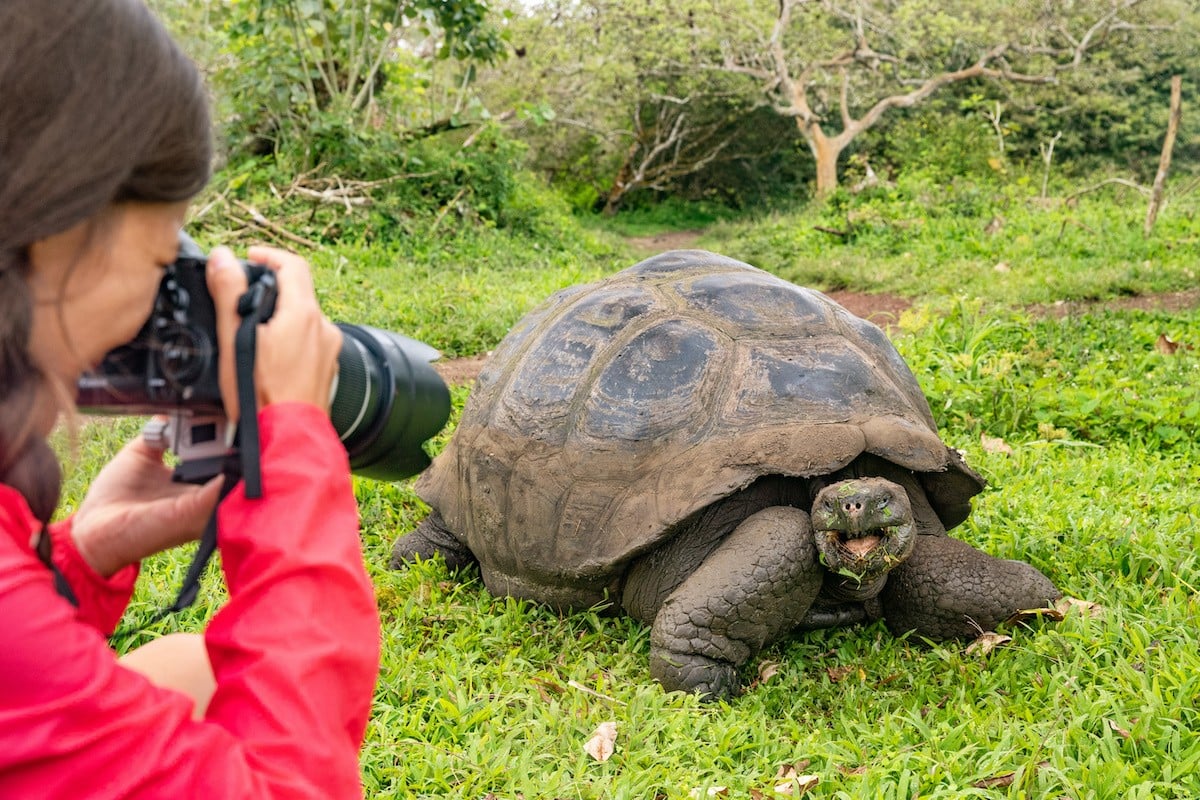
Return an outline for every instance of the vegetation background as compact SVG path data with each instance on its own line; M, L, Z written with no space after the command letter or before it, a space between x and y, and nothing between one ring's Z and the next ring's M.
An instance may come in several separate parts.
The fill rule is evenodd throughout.
M959 536L994 554L1030 561L1081 603L1056 624L1034 620L998 632L1013 638L991 651L891 637L880 626L805 634L768 650L747 671L748 693L731 703L703 706L690 696L666 694L648 678L646 629L593 611L561 618L537 606L489 596L472 576L451 576L439 561L395 572L385 569L391 541L426 513L408 483L357 482L367 554L384 620L384 663L361 769L368 796L485 798L892 797L1190 798L1200 795L1199 638L1200 346L1200 131L1195 122L1200 11L1191 0L1085 0L996 4L967 0L525 0L155 0L154 4L208 74L217 110L220 171L191 214L191 230L205 244L271 241L303 252L317 268L320 298L331 317L401 331L433 344L449 358L485 355L523 313L561 287L613 273L669 241L695 242L818 289L864 295L919 378L944 437L990 480ZM215 569L196 608L156 624L150 619L173 598L189 556L178 552L150 561L115 645L120 651L172 630L198 630L222 599ZM64 514L139 420L92 424L61 443L70 468ZM1174 75L1182 75L1183 113L1165 182L1158 180ZM615 751L601 761L583 747L605 723L615 723ZM1153 225L1146 224L1156 183L1163 197ZM454 387L457 410L470 389Z

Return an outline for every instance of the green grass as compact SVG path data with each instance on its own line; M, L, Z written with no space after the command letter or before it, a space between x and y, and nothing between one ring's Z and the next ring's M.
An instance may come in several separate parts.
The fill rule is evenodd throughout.
M623 236L648 236L674 231L704 229L717 223L735 220L738 215L727 207L718 203L698 201L690 202L669 199L662 203L630 209L612 217L581 217L580 221L590 228L617 233Z
M832 204L774 213L763 219L717 225L705 241L708 246L813 288L887 292L913 297L964 295L1004 304L1051 303L1060 300L1091 300L1194 288L1200 275L1196 254L1200 246L1200 198L1194 192L1177 199L1161 214L1150 238L1143 235L1145 200L1129 189L1117 195L1087 194L1070 203L1054 200L1040 203L1025 186L935 185L916 178L892 188L875 190L856 197L838 195ZM844 232L844 237L818 228Z
M755 681L762 662L776 662L779 672L733 702L705 706L689 695L663 693L647 673L648 631L626 619L585 612L563 618L532 604L489 596L475 576L452 576L438 560L394 572L385 568L392 541L426 513L410 485L356 480L366 552L383 620L383 665L361 764L368 797L682 799L726 786L730 797L772 797L781 765L820 777L808 796L823 798L1188 798L1200 795L1200 555L1200 349L1164 355L1153 348L1159 333L1200 348L1200 309L1175 314L1109 311L1062 320L1023 310L1034 299L1112 295L1147 251L1163 271L1138 289L1184 287L1189 231L1178 208L1150 243L1132 233L1135 211L1100 202L1069 212L1118 219L1086 243L1067 225L1072 244L1034 258L1039 246L1056 240L1060 217L1014 216L1006 242L944 237L958 218L949 213L916 227L897 254L887 255L879 232L842 245L802 230L813 217L778 218L727 229L730 252L800 279L834 256L847 287L900 290L926 297L892 335L924 387L946 440L990 481L958 536L996 555L1027 560L1047 574L1066 594L1100 604L1102 613L1008 628L1014 640L985 656L889 635L881 625L804 634L779 643L746 667L745 680ZM397 246L349 244L313 254L324 307L335 316L405 331L456 355L487 351L523 312L557 288L614 271L631 258L601 238L565 228L558 240L484 229ZM199 630L222 599L218 576L211 572L197 607L151 626L153 613L173 600L188 554L172 553L149 560L115 646L122 651L169 630ZM137 421L88 423L70 456L63 509L73 508L92 473L137 427ZM605 720L618 724L617 751L606 763L587 757L582 745ZM1005 274L990 270L995 257L1029 265ZM1003 438L1011 454L984 448L980 435ZM926 263L919 280L901 267Z

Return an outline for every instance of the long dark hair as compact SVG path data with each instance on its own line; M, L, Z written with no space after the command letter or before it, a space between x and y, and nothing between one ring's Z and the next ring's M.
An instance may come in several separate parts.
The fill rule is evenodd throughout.
M37 518L48 521L57 503L61 480L55 455L31 423L39 401L45 402L50 379L35 364L29 350L34 307L27 283L30 266L26 255L30 244L94 217L115 201L173 202L192 198L208 181L211 158L211 139L207 100L200 74L141 0L5 0L0 3L0 203L0 481L22 492Z

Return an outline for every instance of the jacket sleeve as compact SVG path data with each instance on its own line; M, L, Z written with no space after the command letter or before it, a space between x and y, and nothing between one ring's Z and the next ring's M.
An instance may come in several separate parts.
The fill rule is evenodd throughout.
M94 627L107 637L114 631L131 598L139 571L139 565L135 564L125 567L106 579L95 572L78 551L71 535L71 518L47 526L52 542L52 560L71 588L79 604L76 614L78 620Z
M76 617L73 609L56 595L46 569L26 553L20 561L0 548L0 622L11 645L0 653L0 797L74 798L79 797L347 798L361 796L358 755L369 713L379 656L378 617L359 542L357 516L346 455L325 414L313 406L280 403L260 412L264 498L248 501L239 486L220 507L218 541L230 597L204 633L217 684L204 721L192 721L190 697L154 686L139 674L120 667L99 631Z

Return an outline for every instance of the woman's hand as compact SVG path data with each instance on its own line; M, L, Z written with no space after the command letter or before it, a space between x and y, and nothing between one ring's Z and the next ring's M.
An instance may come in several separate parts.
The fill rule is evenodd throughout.
M217 503L222 479L218 477L201 486L172 482L172 470L162 462L163 450L151 446L140 435L124 447L93 481L72 521L71 533L79 552L97 573L106 577L150 555L199 538Z
M268 247L251 247L248 258L273 270L277 278L278 295L273 316L258 328L255 362L255 381L259 408L278 402L301 402L313 404L328 412L331 400L330 391L337 369L337 358L342 342L341 332L325 318L317 304L309 266L303 258L285 251ZM222 396L229 420L236 420L238 411L234 349L234 338L241 319L236 310L237 299L247 289L247 279L241 266L228 248L217 248L210 254L206 280L216 308Z

